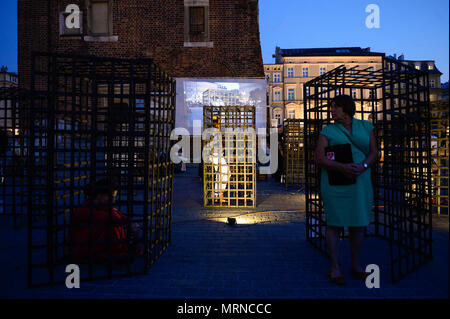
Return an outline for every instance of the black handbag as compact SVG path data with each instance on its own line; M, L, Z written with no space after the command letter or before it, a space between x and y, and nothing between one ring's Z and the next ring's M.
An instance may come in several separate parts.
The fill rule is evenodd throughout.
M347 143L348 144L341 144L325 147L325 155L327 159L341 163L353 163L353 158L352 154L351 145ZM351 177L340 172L332 170L328 170L328 178L329 184L333 186L342 185L351 185L356 183L356 177Z

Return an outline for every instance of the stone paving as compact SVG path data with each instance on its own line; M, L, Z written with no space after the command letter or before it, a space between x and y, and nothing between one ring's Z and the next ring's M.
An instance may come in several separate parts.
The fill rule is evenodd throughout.
M367 289L363 282L352 280L348 272L349 249L347 240L342 246L341 262L348 278L346 287L337 287L329 283L326 275L328 267L327 258L305 241L304 206L304 196L295 189L288 189L272 180L258 182L258 208L245 210L229 209L214 210L202 208L202 187L195 168L188 168L188 172L176 174L175 185L172 244L152 267L147 275L91 282L82 282L80 289L68 289L62 286L26 289L26 229L13 231L9 219L2 217L0 221L0 298L290 298L449 298L449 249L448 218L434 218L434 260L414 273L394 285L390 282L389 259L389 244L381 239L369 238L365 240L362 261L367 264L372 263L379 264L381 271L381 289ZM220 218L241 215L238 219L238 225L231 227L222 222Z

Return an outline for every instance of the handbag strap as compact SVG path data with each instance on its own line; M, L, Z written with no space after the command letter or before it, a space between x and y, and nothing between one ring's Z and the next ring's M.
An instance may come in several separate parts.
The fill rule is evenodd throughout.
M353 138L349 133L349 132L343 129L338 125L336 125L337 128L343 133L344 133L351 143L354 146L359 150L366 156L368 156L368 153L360 147L355 142Z

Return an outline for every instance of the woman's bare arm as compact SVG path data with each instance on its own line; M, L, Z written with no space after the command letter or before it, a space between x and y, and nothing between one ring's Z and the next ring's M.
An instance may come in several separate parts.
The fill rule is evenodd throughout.
M369 153L366 158L364 162L370 166L375 163L378 159L378 151L376 138L373 132L374 131L371 131L370 136L370 148Z

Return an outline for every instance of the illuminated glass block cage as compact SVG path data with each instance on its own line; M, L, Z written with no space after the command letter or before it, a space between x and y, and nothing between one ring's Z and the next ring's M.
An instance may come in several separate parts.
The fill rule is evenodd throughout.
M432 155L433 167L432 165L433 191L433 212L438 215L449 216L449 155L449 100L444 101L435 101L431 102L431 135Z
M44 53L33 54L32 84L25 136L28 143L28 181L29 189L27 202L29 243L28 248L28 282L30 286L63 283L66 277L65 268L68 264L76 264L80 267L81 281L144 274L169 245L171 237L171 225L173 178L173 165L170 160L170 133L174 127L175 111L175 81L149 59L123 59Z
M206 137L204 132L203 149L203 163L204 207L256 207L256 145L255 122L255 106L203 106L203 127L209 133Z
M358 67L348 68L341 66L321 76L306 83L304 87L305 101L304 117L305 121L305 156L306 232L307 240L314 246L326 254L326 220L320 193L320 168L316 165L314 155L319 135L322 129L332 122L330 106L332 100L336 95L345 94L352 96L356 105L355 118L372 121L381 159L372 168L372 179L374 186L374 195L373 220L365 235L383 238L389 242L392 281L396 281L404 277L432 259L431 169L430 110L428 74L390 58L384 58L381 69L363 68Z
M284 122L284 158L285 162L284 166L285 170L285 183L286 187L293 186L303 187L304 183L304 145L303 140L304 124L302 119L286 119Z

